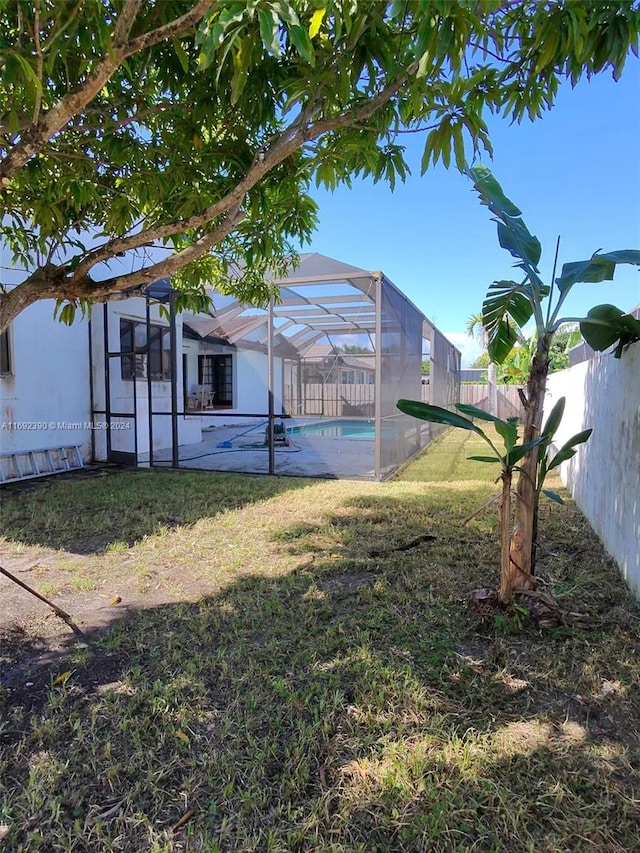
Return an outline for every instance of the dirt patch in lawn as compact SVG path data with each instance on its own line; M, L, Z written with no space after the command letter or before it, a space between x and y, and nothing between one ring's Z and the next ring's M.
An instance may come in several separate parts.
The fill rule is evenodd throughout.
M63 592L51 594L52 603L69 614L84 638L78 636L51 608L5 577L0 577L2 592L0 603L0 685L11 694L13 702L32 704L29 695L40 695L61 662L71 655L95 642L101 633L114 622L127 619L140 610L184 599L186 590L182 584L179 593L164 589L150 589L142 593L129 586L120 578L105 581L98 590L70 591L66 581L67 566L63 572L56 572L57 554L44 552L34 562L26 557L17 559L3 558L2 566L32 588L48 590L53 583L62 586ZM92 658L92 666L101 671L87 674L87 681L101 682L103 678L102 668L110 663L101 654ZM189 590L195 599L201 594L201 585L193 584Z

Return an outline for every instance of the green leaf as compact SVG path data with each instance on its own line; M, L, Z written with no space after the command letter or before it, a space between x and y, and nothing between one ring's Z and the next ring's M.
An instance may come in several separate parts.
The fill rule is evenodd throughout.
M586 318L580 322L580 330L586 342L596 351L604 351L617 342L615 357L620 358L624 347L640 339L640 321L630 314L626 314L615 306L609 304L597 305L589 311Z
M550 499L555 502L562 505L564 504L564 500L556 493L550 490L542 489L542 493Z
M616 265L622 263L640 266L640 250L618 250L613 252L602 254L596 253L588 260L568 263L563 265L560 277L556 278L555 282L560 292L568 290L577 282L596 283L613 279Z
M603 254L599 253L593 257L596 259L613 262L615 264L628 264L640 266L640 250L630 249L623 250L617 250Z
M491 208L494 207L498 210L502 210L507 215L513 217L521 216L521 210L511 201L505 196L501 187L488 168L480 164L469 169L468 173L475 186L483 203Z
M524 326L532 316L533 309L530 295L525 285L508 280L493 281L490 286L484 301L482 314L484 327L490 332L492 324L508 315L520 327Z
M592 433L592 429L587 429L575 435L566 442L560 449L548 466L549 471L571 458L575 455L576 451L574 448L578 445L587 441Z
M470 417L492 422L505 424L506 422L502 420L482 409L470 404L457 403L456 408L462 413Z
M566 398L561 396L554 405L546 421L542 431L542 436L545 440L547 444L554 436L559 426L563 416L565 408Z
M464 429L475 432L485 437L483 431L469 420L459 415L441 407L427 404L419 401L412 401L404 399L399 399L396 405L398 409L404 413L417 418L428 421L445 425Z
M541 444L543 438L538 438L519 446L515 447L509 452L505 458L505 464L512 467L526 455L535 447Z
M496 430L503 440L505 447L508 452L512 451L518 439L518 433L517 428L515 425L503 422L496 422L495 426Z
M540 259L542 248L539 240L529 232L522 219L516 219L504 223L500 221L497 225L498 240L501 247L509 251L512 256L524 260L536 269Z
M280 56L280 47L278 19L273 9L269 9L259 8L258 14L261 38L265 50L277 56Z
M453 138L455 159L457 168L462 172L464 172L466 165L465 153L462 126L458 124L453 129Z
M502 438L508 451L514 446L517 440L517 426L507 421L505 421L489 413L484 410L469 404L455 404L458 410L471 417L491 422L495 424L495 429Z
M522 218L520 209L509 199L505 195L500 185L486 166L478 165L469 169L467 173L472 180L481 200L498 218L498 237L501 246L506 249L514 256L523 260L536 270L541 256L541 245L538 239L530 233Z
M251 52L251 43L249 38L240 40L238 48L233 58L234 72L231 83L231 103L235 105L238 101L247 82L248 78L247 74L249 67Z
M181 41L178 39L173 39L172 44L177 57L184 72L187 73L189 69L189 59L187 54L183 46Z
M492 457L484 456L469 456L468 459L472 461L476 461L488 463L493 463L502 461L500 457L496 456Z
M72 302L67 302L66 304L62 304L62 300L57 300L53 318L57 317L63 324L70 326L73 324L76 314L76 305Z
M500 320L495 329L494 335L489 341L487 348L490 360L498 364L502 364L510 354L518 340L518 335L515 327L506 320Z
M297 24L291 26L288 32L291 40L301 58L314 68L315 66L315 50L307 32L302 26Z
M9 132L12 136L18 134L20 126L19 116L15 110L10 110L7 123L8 125Z
M488 336L488 350L491 360L499 364L504 362L518 341L518 328L522 328L529 320L533 314L533 303L525 285L507 280L501 280L492 283L483 304L482 311L482 321Z
M28 59L16 51L10 51L8 56L20 66L24 78L24 82L35 90L38 91L42 91L42 84L35 70L31 65Z

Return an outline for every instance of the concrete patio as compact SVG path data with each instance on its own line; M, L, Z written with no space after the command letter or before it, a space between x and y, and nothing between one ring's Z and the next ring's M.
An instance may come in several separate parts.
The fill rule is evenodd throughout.
M311 436L296 434L289 437L289 446L277 445L275 449L275 471L276 475L375 480L373 439ZM179 446L179 467L203 470L254 473L269 473L269 456L268 449L264 442L266 422L262 419L254 424L250 423L210 427L203 432L203 442ZM154 451L152 464L160 466L171 466L171 448ZM300 422L287 420L287 427L298 426ZM149 454L141 455L142 464L149 461Z

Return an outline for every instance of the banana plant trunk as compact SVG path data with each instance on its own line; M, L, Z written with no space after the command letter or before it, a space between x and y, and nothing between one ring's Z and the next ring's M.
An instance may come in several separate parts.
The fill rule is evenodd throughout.
M511 509L512 468L506 468L501 475L502 483L502 492L499 511L501 535L501 560L500 583L498 594L499 601L503 604L509 604L513 596L512 577L510 553Z
M534 575L535 561L534 546L537 523L537 496L536 483L538 448L534 447L522 460L516 491L514 522L509 551L509 570L508 593L504 587L504 594L507 598L503 598L503 584L501 581L500 600L506 603L517 589L531 589L535 586ZM536 352L532 362L527 384L525 410L524 443L537 439L541 432L543 410L549 366L549 346L552 336L548 334L539 338Z

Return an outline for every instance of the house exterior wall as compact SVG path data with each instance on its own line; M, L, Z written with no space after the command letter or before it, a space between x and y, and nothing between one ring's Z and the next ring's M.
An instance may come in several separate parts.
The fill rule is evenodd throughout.
M185 339L182 345L182 351L186 356L186 376L182 376L188 394L193 395L198 382L198 357L203 351L202 346L196 341Z
M198 356L205 354L230 354L232 358L233 403L230 408L216 409L214 399L214 409L202 416L203 428L228 424L253 423L253 419L244 416L252 414L266 416L268 409L268 361L266 353L256 350L245 350L238 346L213 345L203 342L184 340L182 349L187 355L187 390L192 395L198 380ZM274 409L277 415L282 411L284 371L283 359L276 357L274 361Z
M555 442L558 447L582 429L593 428L593 433L588 442L580 447L576 455L561 467L561 476L578 505L619 566L626 582L640 599L640 343L634 343L619 360L608 354L598 356L549 377L545 411L549 411L559 397L566 397L565 414Z
M235 411L242 413L266 414L268 410L268 359L266 353L258 351L247 350L238 352L236 364L234 366L234 393ZM283 363L281 358L274 358L274 413L281 414L283 401Z
M105 306L95 305L90 318L79 317L70 328L53 319L54 301L43 301L34 304L19 315L10 328L11 373L0 377L0 452L7 453L79 445L84 463L107 460L104 316ZM179 346L177 361L178 412L183 412L183 393L191 394L198 381L198 356L208 352L231 353L233 357L233 407L212 418L193 413L177 415L179 444L193 444L201 442L203 427L240 420L235 413L266 414L268 409L267 378L267 357L265 353L183 339L182 317L177 315L176 329ZM141 377L134 381L122 378L120 358L110 358L110 412L128 413L130 417L112 418L113 428L109 432L112 449L144 455L149 453L148 382ZM171 382L151 381L153 410L167 414L153 416L153 449L159 450L171 447ZM145 322L146 308L145 299L137 298L107 304L108 346L111 352L120 352L120 319ZM275 412L280 413L283 402L283 360L277 357L274 361ZM150 323L168 327L168 321L160 313L158 305L150 305ZM137 449L134 425L134 390L137 415ZM183 377L183 352L186 356L187 377Z
M149 411L148 384L146 379L138 378L135 382L122 378L120 358L110 358L110 407L112 412L130 413L130 418L114 418L114 427L110 432L112 449L127 452L134 452L134 390L137 419L137 454L142 455L149 453ZM96 306L92 312L94 409L99 412L106 412L104 316L104 306ZM166 412L167 416L159 414L153 417L153 449L158 450L170 447L172 443L171 394L171 381L151 381L152 408L154 412ZM108 304L106 308L108 321L108 347L110 352L120 352L120 319L146 322L146 304L143 298L133 298L125 301ZM178 444L188 444L201 442L202 424L200 417L178 415ZM180 342L182 338L182 317L176 316L176 333L178 344L177 371L178 410L183 411L183 368ZM96 460L103 461L107 459L107 444L104 430L96 434ZM169 328L169 324L157 304L150 304L150 323ZM197 382L197 363L196 359L195 374Z
M11 324L9 332L12 374L0 376L0 453L10 453L74 445L79 445L84 462L91 459L91 414L89 376L89 344L87 319L80 317L69 327L53 319L54 300L44 300L27 307Z

